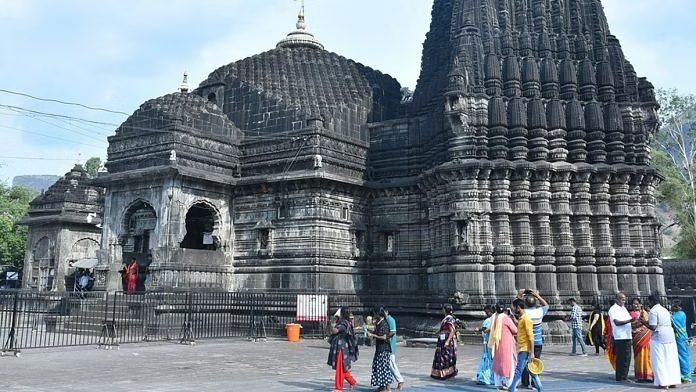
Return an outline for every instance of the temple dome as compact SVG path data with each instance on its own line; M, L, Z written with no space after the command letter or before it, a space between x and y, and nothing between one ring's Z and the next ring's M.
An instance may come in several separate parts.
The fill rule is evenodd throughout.
M221 137L228 141L232 139L238 141L240 136L239 131L227 118L217 105L202 97L195 94L176 92L146 101L116 130L116 135L137 134L143 134L175 128L196 133L206 134L213 137Z
M76 164L73 168L32 201L26 216L22 217L21 224L45 224L53 222L64 222L96 225L101 222L100 214L103 202L101 193L103 189L93 184L87 172L81 164Z
M241 141L241 132L227 117L216 104L196 94L181 92L177 92L146 101L116 130L115 135L109 137L108 159L105 165L110 174L132 170L176 165L179 169L188 168L195 173L215 173L223 180L238 176L238 159L241 154L238 146Z
M317 120L322 122L325 128L337 131L349 137L366 140L364 125L370 122L395 118L400 107L401 95L399 83L393 78L334 53L314 47L291 45L277 48L224 66L211 73L194 93L204 96L219 103L230 119L240 128L246 131L269 133L285 132L303 127L307 120Z

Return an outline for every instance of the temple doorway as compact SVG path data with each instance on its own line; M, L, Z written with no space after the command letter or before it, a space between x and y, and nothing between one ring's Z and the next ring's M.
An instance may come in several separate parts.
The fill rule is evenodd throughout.
M186 233L184 238L180 245L182 248L206 250L216 250L218 246L218 241L215 235L216 223L216 212L212 207L205 203L200 202L193 205L187 213L185 219Z
M157 223L157 217L155 212L151 205L143 201L138 201L129 207L124 214L123 229L121 236L121 242L123 245L123 256L122 260L126 262L135 257L141 267L146 267L151 259L152 249L157 246L157 239L155 235L155 230Z

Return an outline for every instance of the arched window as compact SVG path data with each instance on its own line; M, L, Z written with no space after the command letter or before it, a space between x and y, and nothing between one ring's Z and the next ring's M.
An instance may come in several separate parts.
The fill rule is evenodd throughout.
M127 252L131 257L130 253L143 254L148 254L155 245L154 231L157 223L157 218L154 210L151 205L143 201L138 201L130 206L125 212L122 230L123 250L125 255Z
M40 291L53 291L56 272L54 242L47 237L42 237L36 244L32 252L33 257L32 270L32 277L31 286Z
M208 101L217 105L217 101L216 94L214 93L209 93L207 97Z
M216 227L216 212L212 207L204 203L196 203L188 211L186 217L186 234L181 244L181 248L197 249L212 250L216 250L218 246L218 241L213 234Z

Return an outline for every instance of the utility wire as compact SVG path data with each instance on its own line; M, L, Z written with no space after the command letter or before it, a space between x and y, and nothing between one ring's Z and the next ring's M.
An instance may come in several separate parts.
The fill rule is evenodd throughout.
M48 102L60 103L60 104L76 106L91 110L99 111L117 114L120 114L128 116L129 114L121 111L108 109L97 107L89 106L81 103L73 102L69 102L56 99L44 98L34 96L29 94L8 90L0 88L0 92L3 92L9 94L27 97L33 99Z
M0 159L6 159L27 160L33 160L54 161L73 161L76 159L72 158L54 158L34 157L30 157L10 156L0 156Z
M8 126L4 125L0 125L0 128L3 128L20 132L36 135L44 137L76 144L95 147L99 148L103 148L103 146L93 144L85 143L69 139L67 139L38 132L32 131L25 129Z
M34 120L39 121L52 126L71 132L103 143L104 140L91 134L80 131L73 129L68 128L64 126L38 117L34 115L26 115L30 118ZM80 126L72 125L89 132L98 133L95 131L90 129L84 128L78 127Z
M16 106L10 105L6 105L0 104L0 107L5 108L12 110L26 112L41 115L57 118L61 118L83 122L91 124L111 126L118 126L119 124L91 120L79 117L70 116L58 114L47 112L37 111Z

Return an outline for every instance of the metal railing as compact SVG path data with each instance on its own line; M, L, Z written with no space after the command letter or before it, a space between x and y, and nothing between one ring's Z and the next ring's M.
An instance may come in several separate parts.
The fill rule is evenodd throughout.
M330 299L322 316L315 320L307 321L297 319L297 293L266 292L150 292L132 295L121 293L92 292L82 293L49 293L15 290L2 290L0 294L0 337L4 352L30 348L40 348L83 345L115 346L120 344L147 341L177 340L183 343L209 338L243 337L254 339L285 335L286 323L303 323L305 336L324 337L330 308L349 305L360 311L366 309L357 296L326 296ZM337 305L335 301L344 301Z

